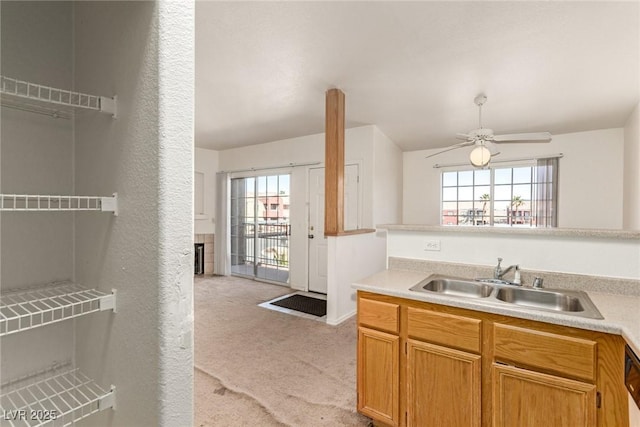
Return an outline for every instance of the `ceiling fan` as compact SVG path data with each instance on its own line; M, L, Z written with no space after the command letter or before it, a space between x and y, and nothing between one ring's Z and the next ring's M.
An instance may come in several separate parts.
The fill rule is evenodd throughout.
M492 156L498 155L500 152L493 152L489 149L493 148L492 144L513 143L546 143L551 141L552 137L549 132L524 133L497 135L494 134L492 129L482 127L482 107L487 100L486 95L480 94L473 99L475 103L479 108L479 128L471 131L467 134L458 133L455 138L463 140L463 142L453 145L448 148L425 157L428 158L456 149L474 145L476 147L471 151L469 159L472 165L476 167L483 167L487 166Z

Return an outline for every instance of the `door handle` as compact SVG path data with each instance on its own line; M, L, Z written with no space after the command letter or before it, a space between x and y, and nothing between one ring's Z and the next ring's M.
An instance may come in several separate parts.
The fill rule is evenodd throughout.
M314 235L313 234L309 234L308 237L309 239L313 239L314 237Z

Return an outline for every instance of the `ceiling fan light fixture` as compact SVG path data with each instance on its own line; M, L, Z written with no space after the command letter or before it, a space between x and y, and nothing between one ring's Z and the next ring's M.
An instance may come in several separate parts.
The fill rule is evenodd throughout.
M425 157L428 158L453 150L476 145L470 154L470 161L473 166L480 168L486 167L489 163L492 155L489 149L485 147L485 143L489 144L514 143L543 143L550 142L553 136L548 132L536 132L494 135L493 130L482 126L482 107L487 100L486 95L480 94L473 100L478 107L479 119L479 127L466 133L460 133L456 134L456 139L464 141L441 150Z
M483 167L487 166L491 158L491 154L489 150L483 145L478 145L472 150L470 154L469 159L471 163L474 167Z

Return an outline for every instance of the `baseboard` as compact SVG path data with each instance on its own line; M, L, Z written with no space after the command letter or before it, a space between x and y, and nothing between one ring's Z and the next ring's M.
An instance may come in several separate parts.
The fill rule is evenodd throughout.
M327 319L326 323L332 326L336 326L350 318L356 314L356 310L354 308L354 310L340 317L334 321L329 321L331 320Z

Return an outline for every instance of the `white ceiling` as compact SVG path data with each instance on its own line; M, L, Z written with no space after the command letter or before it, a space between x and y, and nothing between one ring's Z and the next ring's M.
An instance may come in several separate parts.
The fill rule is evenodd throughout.
M324 132L325 91L336 86L345 92L347 128L373 123L405 151L441 147L455 143L454 134L478 128L477 108L472 99L482 91L489 97L483 111L483 125L499 133L549 131L554 134L622 126L640 98L640 2L385 2L196 2L196 146L219 150Z

